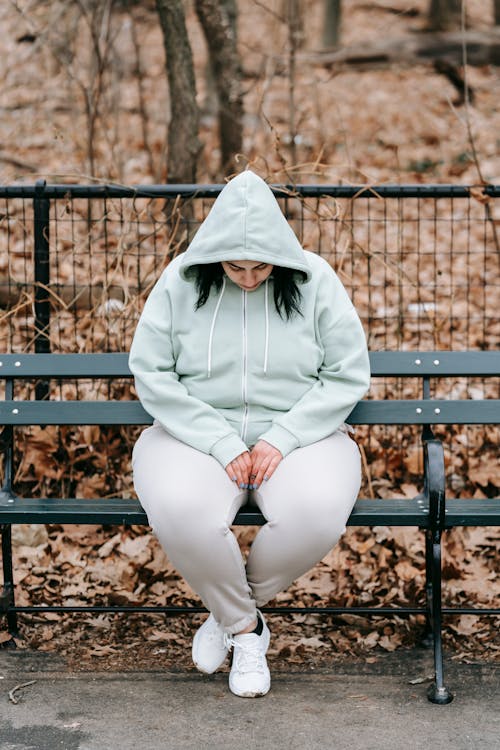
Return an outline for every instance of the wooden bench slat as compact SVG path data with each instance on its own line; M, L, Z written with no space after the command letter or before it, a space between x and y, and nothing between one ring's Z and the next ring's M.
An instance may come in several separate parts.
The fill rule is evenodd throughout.
M496 399L482 400L405 400L361 401L346 420L352 425L370 424L393 425L416 424L500 424L500 400ZM51 424L58 425L113 425L117 424L138 425L151 424L153 420L138 401L0 401L0 422L4 424L21 425Z
M379 351L370 353L372 377L392 376L397 377L449 377L491 376L500 375L500 351L473 351L461 352L439 351L421 351L403 352ZM40 377L67 378L132 377L128 365L128 353L41 354L8 354L0 355L0 377L33 378Z

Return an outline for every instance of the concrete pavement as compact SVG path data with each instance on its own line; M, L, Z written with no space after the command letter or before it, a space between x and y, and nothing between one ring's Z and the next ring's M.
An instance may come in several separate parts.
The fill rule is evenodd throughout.
M271 692L262 699L238 699L227 689L227 672L208 677L192 672L173 673L153 672L68 672L63 659L53 655L20 651L0 651L0 750L182 750L186 749L227 750L331 748L338 750L449 750L498 750L500 746L500 685L498 665L446 663L447 682L456 696L449 706L434 706L426 700L427 679L432 673L431 653L421 649L384 655L374 664L346 662L318 672L274 672ZM8 693L18 685L33 682L12 694L18 703L12 703Z

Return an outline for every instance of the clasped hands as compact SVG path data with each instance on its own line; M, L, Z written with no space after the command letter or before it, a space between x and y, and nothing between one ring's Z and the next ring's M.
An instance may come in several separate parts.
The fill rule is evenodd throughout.
M276 448L263 440L259 440L251 450L243 452L225 467L226 472L231 480L235 482L240 489L257 489L263 481L267 481L271 476L280 462L283 458L281 452Z

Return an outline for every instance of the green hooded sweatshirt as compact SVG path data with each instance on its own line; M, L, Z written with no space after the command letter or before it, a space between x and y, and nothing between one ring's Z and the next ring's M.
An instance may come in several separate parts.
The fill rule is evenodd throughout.
M249 169L230 181L223 189L186 252L171 260L147 299L134 336L129 361L139 399L148 413L176 438L216 458L223 467L262 438L285 456L293 450L324 438L340 428L357 402L364 396L369 384L369 362L365 337L360 320L344 288L330 265L321 257L302 248L267 184ZM205 305L195 310L198 294L191 270L193 265L242 260L263 262L304 272L307 280L297 282L302 296L300 304L301 315L295 314L288 320L278 314L274 303L272 274L255 291L244 291L224 274L221 290L213 287Z

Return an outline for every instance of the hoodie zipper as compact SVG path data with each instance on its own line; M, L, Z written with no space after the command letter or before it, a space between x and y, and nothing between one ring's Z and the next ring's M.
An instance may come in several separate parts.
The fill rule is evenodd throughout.
M241 439L245 442L248 423L248 417L249 407L247 401L247 373L248 361L247 338L247 292L243 290L243 297L242 301L243 309L242 313L243 331L243 358L242 381L242 395L244 410L241 433Z

